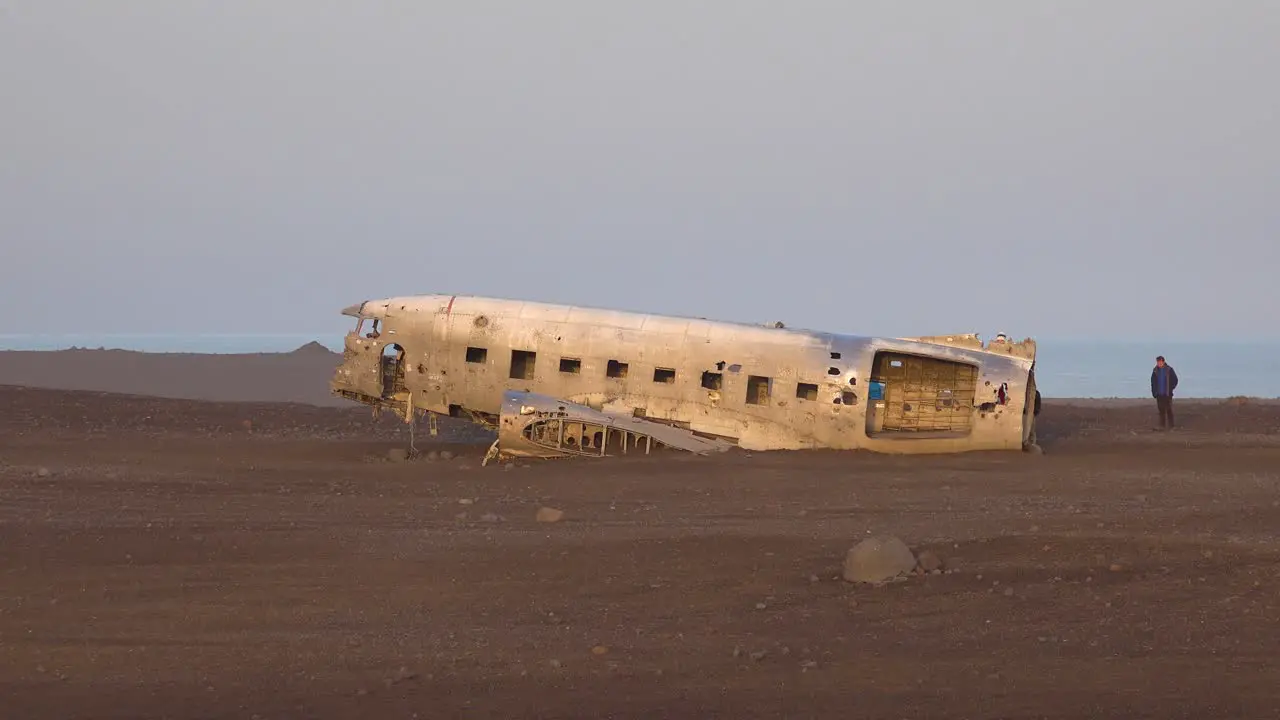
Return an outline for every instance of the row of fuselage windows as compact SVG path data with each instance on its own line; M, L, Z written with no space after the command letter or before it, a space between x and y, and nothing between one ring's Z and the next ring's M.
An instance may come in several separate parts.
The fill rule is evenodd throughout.
M535 351L512 350L509 375L511 379L534 380L537 355ZM745 402L749 404L767 405L773 390L773 379L766 376L748 375ZM723 372L703 371L701 379L701 388L717 392L723 388ZM819 384L798 382L796 388L796 398L817 402L819 395ZM629 363L610 359L606 366L606 377L616 379L628 378ZM561 357L559 361L559 372L571 375L582 374L582 360L577 358ZM653 382L661 384L674 384L676 380L675 368L655 367L653 373ZM487 364L487 348L467 347L466 352L466 362L474 364ZM850 391L844 391L833 402L837 404L853 405L856 401L856 395ZM840 374L837 368L831 368L828 374Z

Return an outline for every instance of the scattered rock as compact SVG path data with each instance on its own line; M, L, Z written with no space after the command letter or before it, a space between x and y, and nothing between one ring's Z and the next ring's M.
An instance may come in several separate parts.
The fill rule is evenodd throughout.
M942 565L941 561L935 553L931 551L923 551L916 557L921 570L931 573L941 569Z
M392 462L406 462L409 458L409 451L404 448L393 448L388 453L388 459Z
M395 676L389 678L384 681L387 687L390 687L397 684L408 681L413 680L418 678L418 674L411 671L405 666L401 666Z
M536 521L542 523L556 523L563 519L565 513L561 510L544 506L539 509L535 516Z
M36 472L36 476L41 478L45 478L49 477L52 473L48 468L44 467L39 467Z
M859 542L847 552L843 569L843 579L850 582L879 584L912 572L916 565L916 559L905 543L897 537L870 537Z

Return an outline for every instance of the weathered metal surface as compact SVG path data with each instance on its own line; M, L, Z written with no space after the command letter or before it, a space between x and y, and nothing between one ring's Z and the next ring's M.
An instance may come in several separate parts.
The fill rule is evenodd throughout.
M534 393L608 414L678 427L752 450L824 448L859 449L890 453L928 453L1024 449L1035 442L1035 341L1011 342L1002 336L985 345L973 334L911 338L863 337L792 328L776 323L764 326L482 297L426 295L365 302L343 311L358 319L331 387L335 394L396 412L406 419L423 412L465 417L496 427L508 391Z

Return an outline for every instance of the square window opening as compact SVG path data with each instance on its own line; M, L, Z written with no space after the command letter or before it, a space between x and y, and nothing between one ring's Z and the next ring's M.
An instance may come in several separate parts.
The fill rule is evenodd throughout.
M763 405L767 404L771 395L771 378L763 376L748 375L746 400L747 404L759 405Z
M629 364L614 360L608 360L606 372L608 378L623 378L627 377Z
M561 373L580 374L581 370L581 360L573 358L561 358L559 362L559 370Z
M466 362L469 363L484 364L487 360L487 349L479 347L466 347Z
M519 350L512 350L511 357L510 378L515 379L533 379L536 365L536 352Z
M675 382L676 372L674 369L668 368L659 368L655 368L653 377L654 383L672 384Z
M723 379L722 373L707 371L703 371L701 381L701 387L710 390L718 390L722 389Z
M816 401L818 397L818 388L817 384L807 383L797 383L796 398L813 401Z

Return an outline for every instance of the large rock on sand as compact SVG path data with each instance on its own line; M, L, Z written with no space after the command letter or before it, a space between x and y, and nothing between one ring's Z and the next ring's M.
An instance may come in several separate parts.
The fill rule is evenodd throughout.
M912 572L917 564L914 555L905 543L897 537L873 537L862 540L850 549L846 556L843 569L843 578L849 582L872 583L881 583Z

